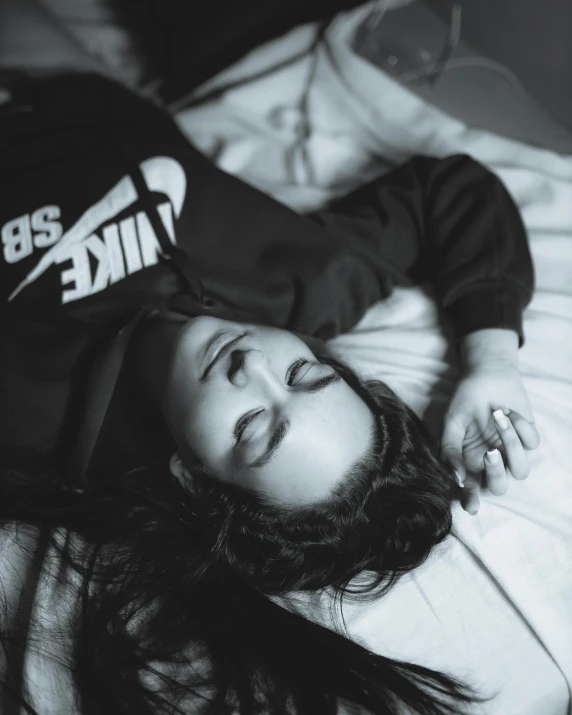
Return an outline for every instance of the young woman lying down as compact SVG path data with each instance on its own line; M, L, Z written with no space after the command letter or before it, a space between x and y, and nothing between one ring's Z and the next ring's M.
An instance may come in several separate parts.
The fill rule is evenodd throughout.
M521 318L534 286L526 235L516 208L499 179L467 156L418 157L311 216L300 216L213 166L186 141L166 112L99 74L60 38L52 56L25 39L29 29L57 38L48 18L16 23L24 3L5 4L6 27L14 27L3 60L0 146L4 199L0 208L3 343L0 412L4 493L2 521L22 521L40 528L38 544L60 543L49 529L64 527L81 537L83 552L59 551L83 578L82 625L70 628L70 664L81 712L123 707L125 712L158 712L173 705L174 694L208 687L213 713L225 702L249 713L261 697L266 713L294 703L300 713L332 712L338 701L350 700L376 712L390 712L397 701L423 712L446 712L448 697L461 704L471 694L446 676L386 659L280 610L260 595L333 586L341 592L363 570L373 574L365 590L380 594L402 573L419 565L451 529L451 501L456 498L475 514L481 477L494 494L503 495L510 479L528 475L526 452L539 441L516 361L523 340ZM363 383L348 367L327 357L326 340L352 328L372 304L390 295L394 284L430 281L444 317L452 326L465 368L446 417L440 454L435 451L416 416L382 383ZM151 676L158 660L178 667L159 687ZM183 666L199 662L200 647L212 665L207 676ZM28 54L14 51L19 32ZM17 695L22 683L4 682Z

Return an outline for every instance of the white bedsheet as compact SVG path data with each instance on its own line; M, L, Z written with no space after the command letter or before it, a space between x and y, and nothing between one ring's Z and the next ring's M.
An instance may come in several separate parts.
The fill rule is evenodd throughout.
M329 47L321 51L308 105L311 134L305 144L307 162L295 142L301 89L309 67L309 57L254 83L227 93L219 100L179 115L181 127L222 166L299 210L314 207L416 153L440 156L463 151L495 170L520 206L529 235L537 279L537 292L524 317L526 343L520 353L521 367L542 438L541 448L531 454L532 472L527 482L513 482L503 498L484 493L479 514L473 518L454 506L454 534L432 554L428 564L403 579L385 598L368 605L346 605L344 612L350 634L378 652L455 674L476 686L483 695L498 695L473 711L497 715L564 715L571 712L572 672L572 160L469 127L435 109L354 54L348 45L352 30L369 10L365 7L341 16L329 32ZM373 307L353 331L330 342L331 350L365 375L382 378L439 432L439 419L457 375L456 359L438 328L434 304L421 289L400 289L388 300ZM288 606L332 627L328 594L293 594ZM294 51L311 40L313 28L306 27L273 44L271 50ZM271 61L270 48L258 51L232 70L235 76Z

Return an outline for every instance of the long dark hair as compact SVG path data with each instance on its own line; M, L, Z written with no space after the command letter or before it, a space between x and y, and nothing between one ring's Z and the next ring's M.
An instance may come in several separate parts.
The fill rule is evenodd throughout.
M339 634L281 608L264 594L329 587L341 595L351 591L351 580L364 569L374 574L363 590L372 595L389 587L401 573L417 566L449 531L452 480L433 452L417 418L383 384L364 386L345 366L335 363L345 380L369 402L378 422L376 452L332 499L313 508L285 513L252 494L213 483L198 467L195 488L188 489L171 479L165 463L93 483L84 495L61 491L47 480L39 483L12 469L4 469L3 521L19 520L34 525L61 561L57 571L47 558L49 576L66 583L71 572L80 578L74 591L76 619L66 641L66 657L76 685L80 712L90 715L106 712L147 714L186 713L258 715L334 715L341 704L354 704L369 713L395 715L404 710L422 715L462 712L462 706L476 699L471 690L444 674L377 655ZM15 700L23 697L17 683L11 687ZM13 644L14 632L3 634Z

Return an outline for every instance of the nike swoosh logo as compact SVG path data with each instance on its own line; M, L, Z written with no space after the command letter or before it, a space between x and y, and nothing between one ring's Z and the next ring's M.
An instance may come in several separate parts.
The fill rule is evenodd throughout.
M84 241L104 223L110 220L137 200L138 194L131 177L125 176L99 201L86 210L71 228L63 234L59 241L44 254L36 266L16 288L9 297L9 301L13 300L21 291L40 277L51 266L56 263L59 257L73 245ZM186 175L179 163L170 157L159 156L143 161L140 166L143 177L149 190L165 193L170 200L176 219L180 216L186 192Z

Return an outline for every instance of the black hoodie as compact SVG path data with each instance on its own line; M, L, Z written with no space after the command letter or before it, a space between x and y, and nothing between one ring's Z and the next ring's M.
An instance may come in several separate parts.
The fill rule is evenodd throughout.
M371 304L389 295L395 283L431 282L439 304L459 338L478 329L494 327L513 329L522 337L522 312L533 291L533 271L524 228L513 201L495 175L468 157L459 155L440 160L420 156L312 216L301 216L219 169L192 147L166 112L109 80L93 75L73 75L11 82L12 101L0 108L0 162L2 181L0 283L2 294L0 366L0 440L7 448L38 449L59 448L65 456L75 444L103 372L117 373L128 340L116 336L145 312L164 307L192 316L204 314L269 324L325 340L353 327ZM117 352L111 367L106 355Z

